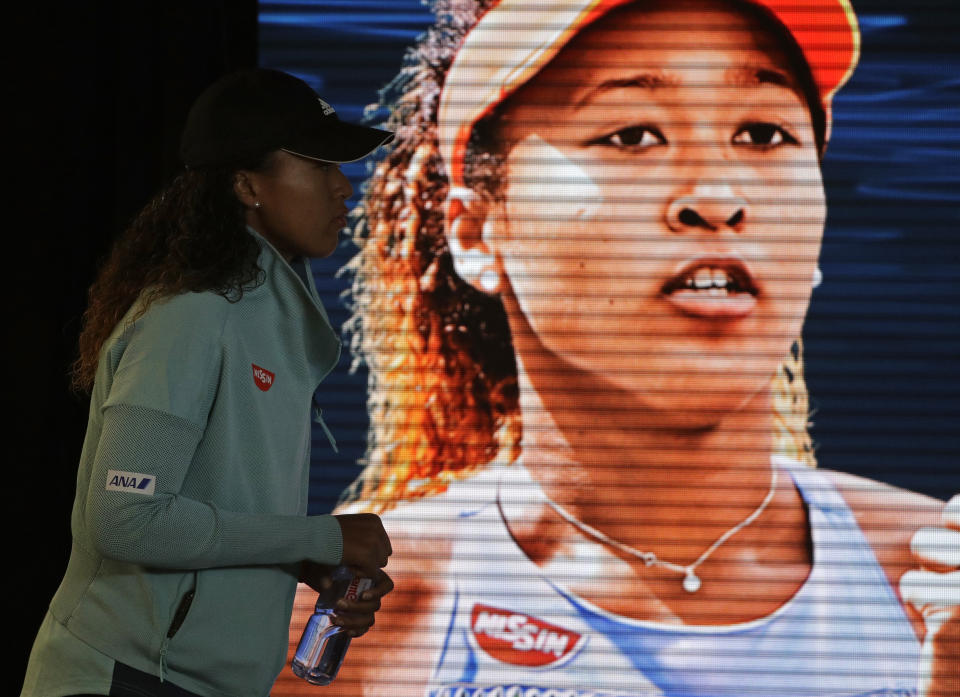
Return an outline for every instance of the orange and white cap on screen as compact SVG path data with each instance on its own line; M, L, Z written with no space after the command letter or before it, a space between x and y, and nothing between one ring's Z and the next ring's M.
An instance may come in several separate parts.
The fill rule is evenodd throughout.
M582 29L614 8L627 4L632 0L501 0L492 6L467 35L446 76L439 105L438 128L440 150L452 186L463 186L463 160L473 126L539 72ZM799 46L809 65L827 117L827 137L830 132L832 97L851 75L859 57L860 36L856 17L849 0L748 0L753 4L764 7L785 26Z

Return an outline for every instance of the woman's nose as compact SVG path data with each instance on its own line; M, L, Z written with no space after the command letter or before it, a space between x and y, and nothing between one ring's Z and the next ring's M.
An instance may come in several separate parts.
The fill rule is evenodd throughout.
M337 173L338 179L335 186L338 194L345 200L351 198L354 192L348 177L344 174L341 168L337 165Z
M735 193L729 184L698 184L692 190L677 196L669 204L666 214L668 227L677 232L695 229L716 231L727 229L740 232L747 221L748 205L746 200Z

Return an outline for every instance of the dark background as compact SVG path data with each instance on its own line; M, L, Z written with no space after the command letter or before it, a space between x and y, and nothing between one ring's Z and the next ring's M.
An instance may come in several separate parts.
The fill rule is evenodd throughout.
M77 463L86 423L87 401L70 394L66 375L73 358L87 288L113 237L178 168L177 142L189 106L202 89L224 72L257 64L257 6L255 0L145 0L134 2L35 3L33 7L20 7L5 19L7 34L18 39L3 101L8 118L6 216L7 263L15 272L6 292L8 353L4 356L5 395L14 417L5 419L6 468L14 477L4 483L9 547L4 570L13 583L6 590L3 605L14 620L7 631L13 645L8 694L19 693L32 640L66 566L70 544L69 524Z
M431 18L414 0L340 0L325 3L262 2L260 31L256 1L147 0L133 3L79 3L18 9L6 18L9 36L19 38L6 90L8 158L5 195L7 258L14 274L7 291L5 391L13 418L6 419L8 528L7 576L13 580L4 603L14 618L13 687L19 690L30 644L66 565L76 467L86 422L86 400L69 394L66 374L73 357L86 290L113 237L179 167L175 146L188 106L203 87L225 72L258 64L286 69L308 80L347 119L357 119L378 88L395 74L404 51ZM851 471L943 498L960 489L958 406L960 342L960 147L960 58L956 39L960 13L946 2L855 1L863 30L863 57L855 77L835 101L835 131L824 169L830 209L822 261L825 283L816 291L805 334L809 383L816 411L814 433L822 466ZM324 385L327 414L342 446L338 457L316 437L311 512L328 511L341 487L358 473L354 462L365 446L364 372L349 374L347 357ZM330 277L353 252L346 241L334 257L314 267L334 323L348 316L337 295L347 283ZM358 189L366 171L360 163L345 169Z

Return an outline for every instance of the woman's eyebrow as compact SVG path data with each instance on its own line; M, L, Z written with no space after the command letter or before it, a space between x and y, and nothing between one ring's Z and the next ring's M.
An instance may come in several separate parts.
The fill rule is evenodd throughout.
M734 86L755 86L765 84L771 84L785 87L797 92L796 84L789 74L776 68L745 65L729 68L725 74L725 81Z
M657 73L643 73L621 78L606 80L591 89L573 104L576 110L581 108L600 95L611 90L626 88L638 88L650 90L654 90L659 88L677 86L680 82L676 79L659 72Z
M606 80L591 89L574 103L574 109L580 109L605 92L625 88L639 88L649 90L680 85L681 81L676 77L660 72L654 73L642 73L626 77ZM733 86L754 86L770 84L784 87L798 93L796 85L787 72L775 68L744 65L732 67L726 71L724 76L725 82Z

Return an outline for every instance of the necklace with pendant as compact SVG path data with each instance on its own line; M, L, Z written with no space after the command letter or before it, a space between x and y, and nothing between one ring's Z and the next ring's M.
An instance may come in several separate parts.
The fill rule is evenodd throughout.
M773 467L769 491L758 507L740 523L726 531L703 552L695 561L688 565L683 565L659 559L653 552L643 552L610 537L575 517L544 494L545 502L563 519L583 532L601 542L643 561L647 567L658 566L684 575L682 586L688 592L693 593L699 590L702 584L700 577L694 571L718 548L736 533L756 520L766 508L774 496L778 477L778 469Z

